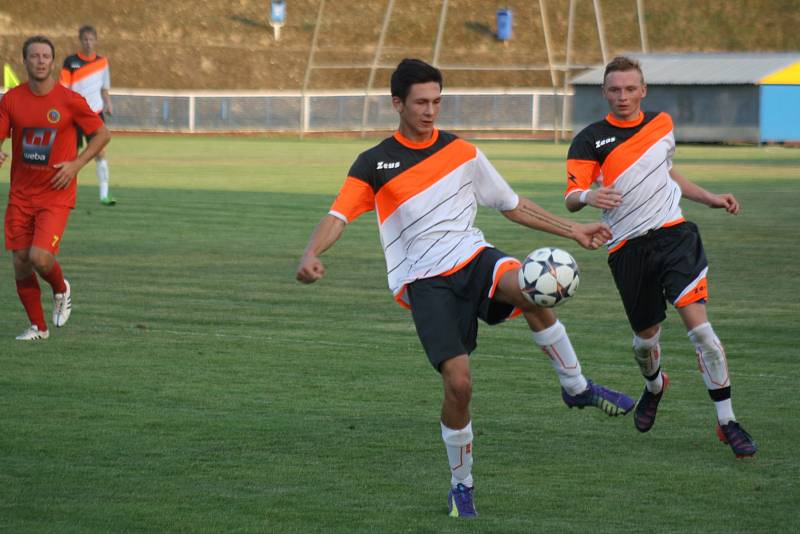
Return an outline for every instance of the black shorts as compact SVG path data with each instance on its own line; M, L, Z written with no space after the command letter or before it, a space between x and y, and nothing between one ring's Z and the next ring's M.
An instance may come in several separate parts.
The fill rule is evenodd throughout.
M515 310L514 306L489 298L495 283L495 269L505 262L518 267L519 261L494 248L486 248L467 265L453 274L417 280L407 285L412 314L418 335L431 364L438 370L444 361L462 354L470 354L477 346L478 317L490 325L499 323L509 318Z
M77 147L79 151L84 143L84 138L88 144L90 136L86 136L80 127L76 123L75 127L77 131ZM102 111L97 113L98 117L105 123L104 111L103 113Z
M663 322L666 317L666 301L678 307L694 302L704 301L707 297L706 273L708 264L697 226L689 221L677 225L650 231L645 235L629 240L623 247L609 255L608 262L621 297L631 326L636 333Z

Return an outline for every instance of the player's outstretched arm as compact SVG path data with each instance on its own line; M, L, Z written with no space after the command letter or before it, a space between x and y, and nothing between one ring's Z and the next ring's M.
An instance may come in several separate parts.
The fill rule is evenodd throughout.
M322 278L325 273L325 268L319 257L323 253L331 247L342 235L346 227L345 222L338 218L331 215L326 215L318 224L309 239L307 246L299 263L296 274L296 279L301 282L306 284L310 284Z
M2 151L2 147L4 139L0 139L0 167L2 167L3 163L4 163L8 156L8 154Z
M617 207L621 204L622 196L620 192L612 188L606 187L601 187L585 191L586 194L583 201L581 200L582 192L576 190L565 198L565 204L568 211L575 212L588 205L600 209L612 209Z
M609 227L602 223L592 223L584 224L571 221L554 215L529 199L521 197L517 206L512 210L500 212L507 218L513 222L533 229L543 231L574 240L583 247L592 250L597 249L611 238L611 232Z
M732 193L715 194L710 192L698 185L694 183L679 173L674 168L670 170L670 175L674 181L678 184L681 190L682 196L688 199L713 208L723 208L729 213L734 215L738 214L740 210L740 205Z
M51 178L51 184L54 189L63 189L67 187L81 169L99 153L109 143L111 135L109 131L105 126L101 126L91 137L86 147L78 156L75 160L57 163L54 166L57 170L56 174Z

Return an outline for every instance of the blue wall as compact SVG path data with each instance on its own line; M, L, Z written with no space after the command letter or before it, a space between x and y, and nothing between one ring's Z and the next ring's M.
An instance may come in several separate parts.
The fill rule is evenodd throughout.
M800 85L762 85L760 89L760 142L767 142L800 141Z

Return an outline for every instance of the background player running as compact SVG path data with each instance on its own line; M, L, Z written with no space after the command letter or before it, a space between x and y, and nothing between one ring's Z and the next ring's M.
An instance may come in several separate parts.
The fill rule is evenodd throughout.
M739 204L731 193L714 194L691 182L673 168L672 159L675 148L672 119L667 113L642 112L640 107L647 90L639 62L625 57L617 57L606 66L602 91L611 111L605 119L592 124L575 136L569 150L566 207L571 213L589 205L603 210L603 219L612 229L608 261L633 331L633 353L647 384L637 405L634 420L636 428L642 432L650 431L655 421L657 408L669 381L661 369L660 326L664 319L667 300L675 306L696 349L698 363L706 386L716 408L718 437L730 445L736 456L752 456L757 450L756 444L735 420L731 399L731 387L725 351L708 320L706 308L708 265L697 226L684 219L679 203L682 196L713 208L722 208L734 215L739 212Z
M18 294L32 325L16 339L28 341L47 338L49 334L44 318L37 274L51 285L54 295L53 324L58 327L66 324L71 312L71 290L55 257L59 250L70 211L75 206L77 173L109 142L110 135L100 119L89 107L82 96L58 84L53 77L54 47L47 37L35 36L26 40L23 46L23 59L29 81L8 91L0 100L0 166L8 157L2 150L3 140L10 135L12 139L12 158L9 198L5 216L5 247L13 252L13 264ZM86 148L79 156L76 147L76 125L92 136Z
M457 517L474 517L472 462L473 433L469 408L472 384L468 355L476 348L478 318L489 324L501 323L521 311L533 333L533 340L549 356L561 384L563 401L570 407L596 406L612 416L625 414L633 408L634 400L586 380L566 331L551 309L537 307L524 298L518 284L519 261L492 247L474 224L478 204L498 209L512 222L575 240L584 248L595 249L611 236L606 224L579 224L554 216L529 200L518 196L475 146L435 127L441 104L442 76L438 70L420 60L403 60L391 77L392 101L400 119L397 133L357 157L334 204L312 234L297 270L297 280L312 284L326 273L319 256L331 247L342 235L347 224L365 212L376 210L387 267L389 285L400 305L410 308L417 332L431 364L443 376L444 394L441 415L441 430L451 468L450 515Z

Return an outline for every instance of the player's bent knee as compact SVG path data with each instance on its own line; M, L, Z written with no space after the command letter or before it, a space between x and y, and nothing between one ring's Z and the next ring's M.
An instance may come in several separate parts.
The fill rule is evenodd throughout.
M462 366L452 360L447 360L442 367L442 373L446 396L459 403L469 403L471 398L472 388L471 374L468 367ZM445 365L449 362L453 362L451 366Z
M53 267L55 259L53 255L46 251L35 249L31 249L29 256L29 261L38 273L43 274L47 274Z

